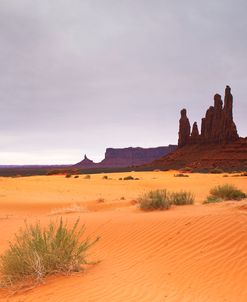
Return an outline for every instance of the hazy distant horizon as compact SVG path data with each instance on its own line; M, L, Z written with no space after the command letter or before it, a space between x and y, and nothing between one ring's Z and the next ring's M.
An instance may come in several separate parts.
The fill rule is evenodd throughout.
M102 161L106 147L156 147L177 143L178 123L181 109L186 107L191 124L196 120L199 126L207 108L213 104L214 93L220 93L223 99L225 86L230 84L234 100L234 118L240 136L247 136L247 93L246 89L247 77L247 39L247 20L245 16L247 4L244 0L207 1L193 0L183 2L176 0L133 1L97 0L52 0L35 1L31 0L1 0L0 5L0 64L1 68L0 81L0 165L9 164L71 164L80 161L85 155L97 162Z

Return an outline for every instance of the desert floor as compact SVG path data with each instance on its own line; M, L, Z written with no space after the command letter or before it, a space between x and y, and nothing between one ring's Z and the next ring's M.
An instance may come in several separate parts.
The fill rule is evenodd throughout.
M120 173L108 174L112 179L102 179L103 174L93 175L88 179L59 176L47 176L8 178L0 178L0 254L8 247L9 241L14 239L14 235L23 224L25 219L30 223L38 220L45 225L52 219L57 220L62 214L71 224L80 216L80 224L86 223L86 233L92 236L100 235L101 239L91 250L89 260L102 260L99 264L87 268L84 272L70 276L55 276L47 278L44 283L31 290L13 294L4 290L0 290L0 301L21 302L27 301L92 302L125 302L129 301L166 302L238 302L247 302L247 199L240 202L225 202L217 204L201 205L211 188L218 184L233 183L247 193L247 177L230 177L226 178L221 175L193 174L186 178L173 177L175 172L133 172L128 174ZM142 212L134 202L142 192L159 188L166 188L171 191L188 190L195 194L196 201L194 205L173 207L167 211ZM140 180L121 181L117 179L129 175L136 177Z

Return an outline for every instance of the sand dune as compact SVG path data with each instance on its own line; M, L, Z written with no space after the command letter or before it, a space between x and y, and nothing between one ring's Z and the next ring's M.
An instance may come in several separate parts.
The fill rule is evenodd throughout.
M246 188L247 177L225 179L220 175L192 175L188 178L174 178L172 173L151 172L147 173L136 173L141 180L137 181L118 181L119 174L112 175L115 180L102 180L102 175L93 175L91 180L66 179L60 176L52 177L36 177L16 179L1 179L1 195L0 228L4 231L0 240L0 252L8 246L8 242L27 216L30 222L38 219L45 224L52 218L48 215L55 206L63 206L76 203L86 207L88 211L66 215L71 223L79 216L87 228L87 234L100 235L102 239L92 249L90 259L103 260L99 264L87 268L84 273L67 277L63 276L47 278L45 283L30 291L10 296L4 290L0 292L0 301L58 301L87 302L102 301L137 301L202 302L206 301L221 302L247 301L247 224L247 210L245 206L246 201L238 202L228 202L210 205L200 205L213 185L227 182L236 184L242 189ZM197 204L190 206L174 207L168 211L143 213L130 203L139 193L149 189L162 187L173 190L183 188L193 191L196 196ZM101 203L96 202L99 197L105 198L105 202ZM120 199L124 196L125 200Z

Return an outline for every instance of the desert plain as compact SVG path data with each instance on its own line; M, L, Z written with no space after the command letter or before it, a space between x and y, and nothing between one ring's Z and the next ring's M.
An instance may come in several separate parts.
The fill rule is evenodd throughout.
M55 220L63 216L71 225L79 216L81 224L86 224L86 236L94 237L101 236L100 240L89 252L88 258L93 261L101 260L98 264L86 267L83 272L65 276L52 276L45 279L44 283L30 289L24 289L19 292L0 290L0 301L19 302L56 302L121 302L125 301L142 302L247 302L247 200L222 202L213 204L202 204L212 187L226 183L233 184L247 192L247 177L225 177L221 174L189 174L189 177L174 177L176 171L158 172L107 173L108 179L103 179L104 174L93 174L90 179L84 179L83 174L78 178L67 178L63 175L8 178L0 178L0 254L7 249L10 241L14 240L14 235L24 224L25 219L28 223L39 222L44 226L51 220ZM195 195L195 205L175 206L166 211L142 212L135 202L141 194L150 190L166 188L171 191L189 190ZM130 174L140 180L118 180Z

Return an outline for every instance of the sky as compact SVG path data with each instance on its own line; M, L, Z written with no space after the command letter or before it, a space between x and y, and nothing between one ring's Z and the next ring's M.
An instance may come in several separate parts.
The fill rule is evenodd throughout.
M240 136L247 136L246 118L247 114L247 20L246 16L247 0L186 0L41 0L0 0L0 164L66 164L79 162L86 152L88 157L96 161L102 161L106 147L154 147L177 143L178 121L181 109L186 108L191 122L200 121L206 110L213 102L214 93L220 93L223 98L225 86L230 84L234 98L234 117Z

